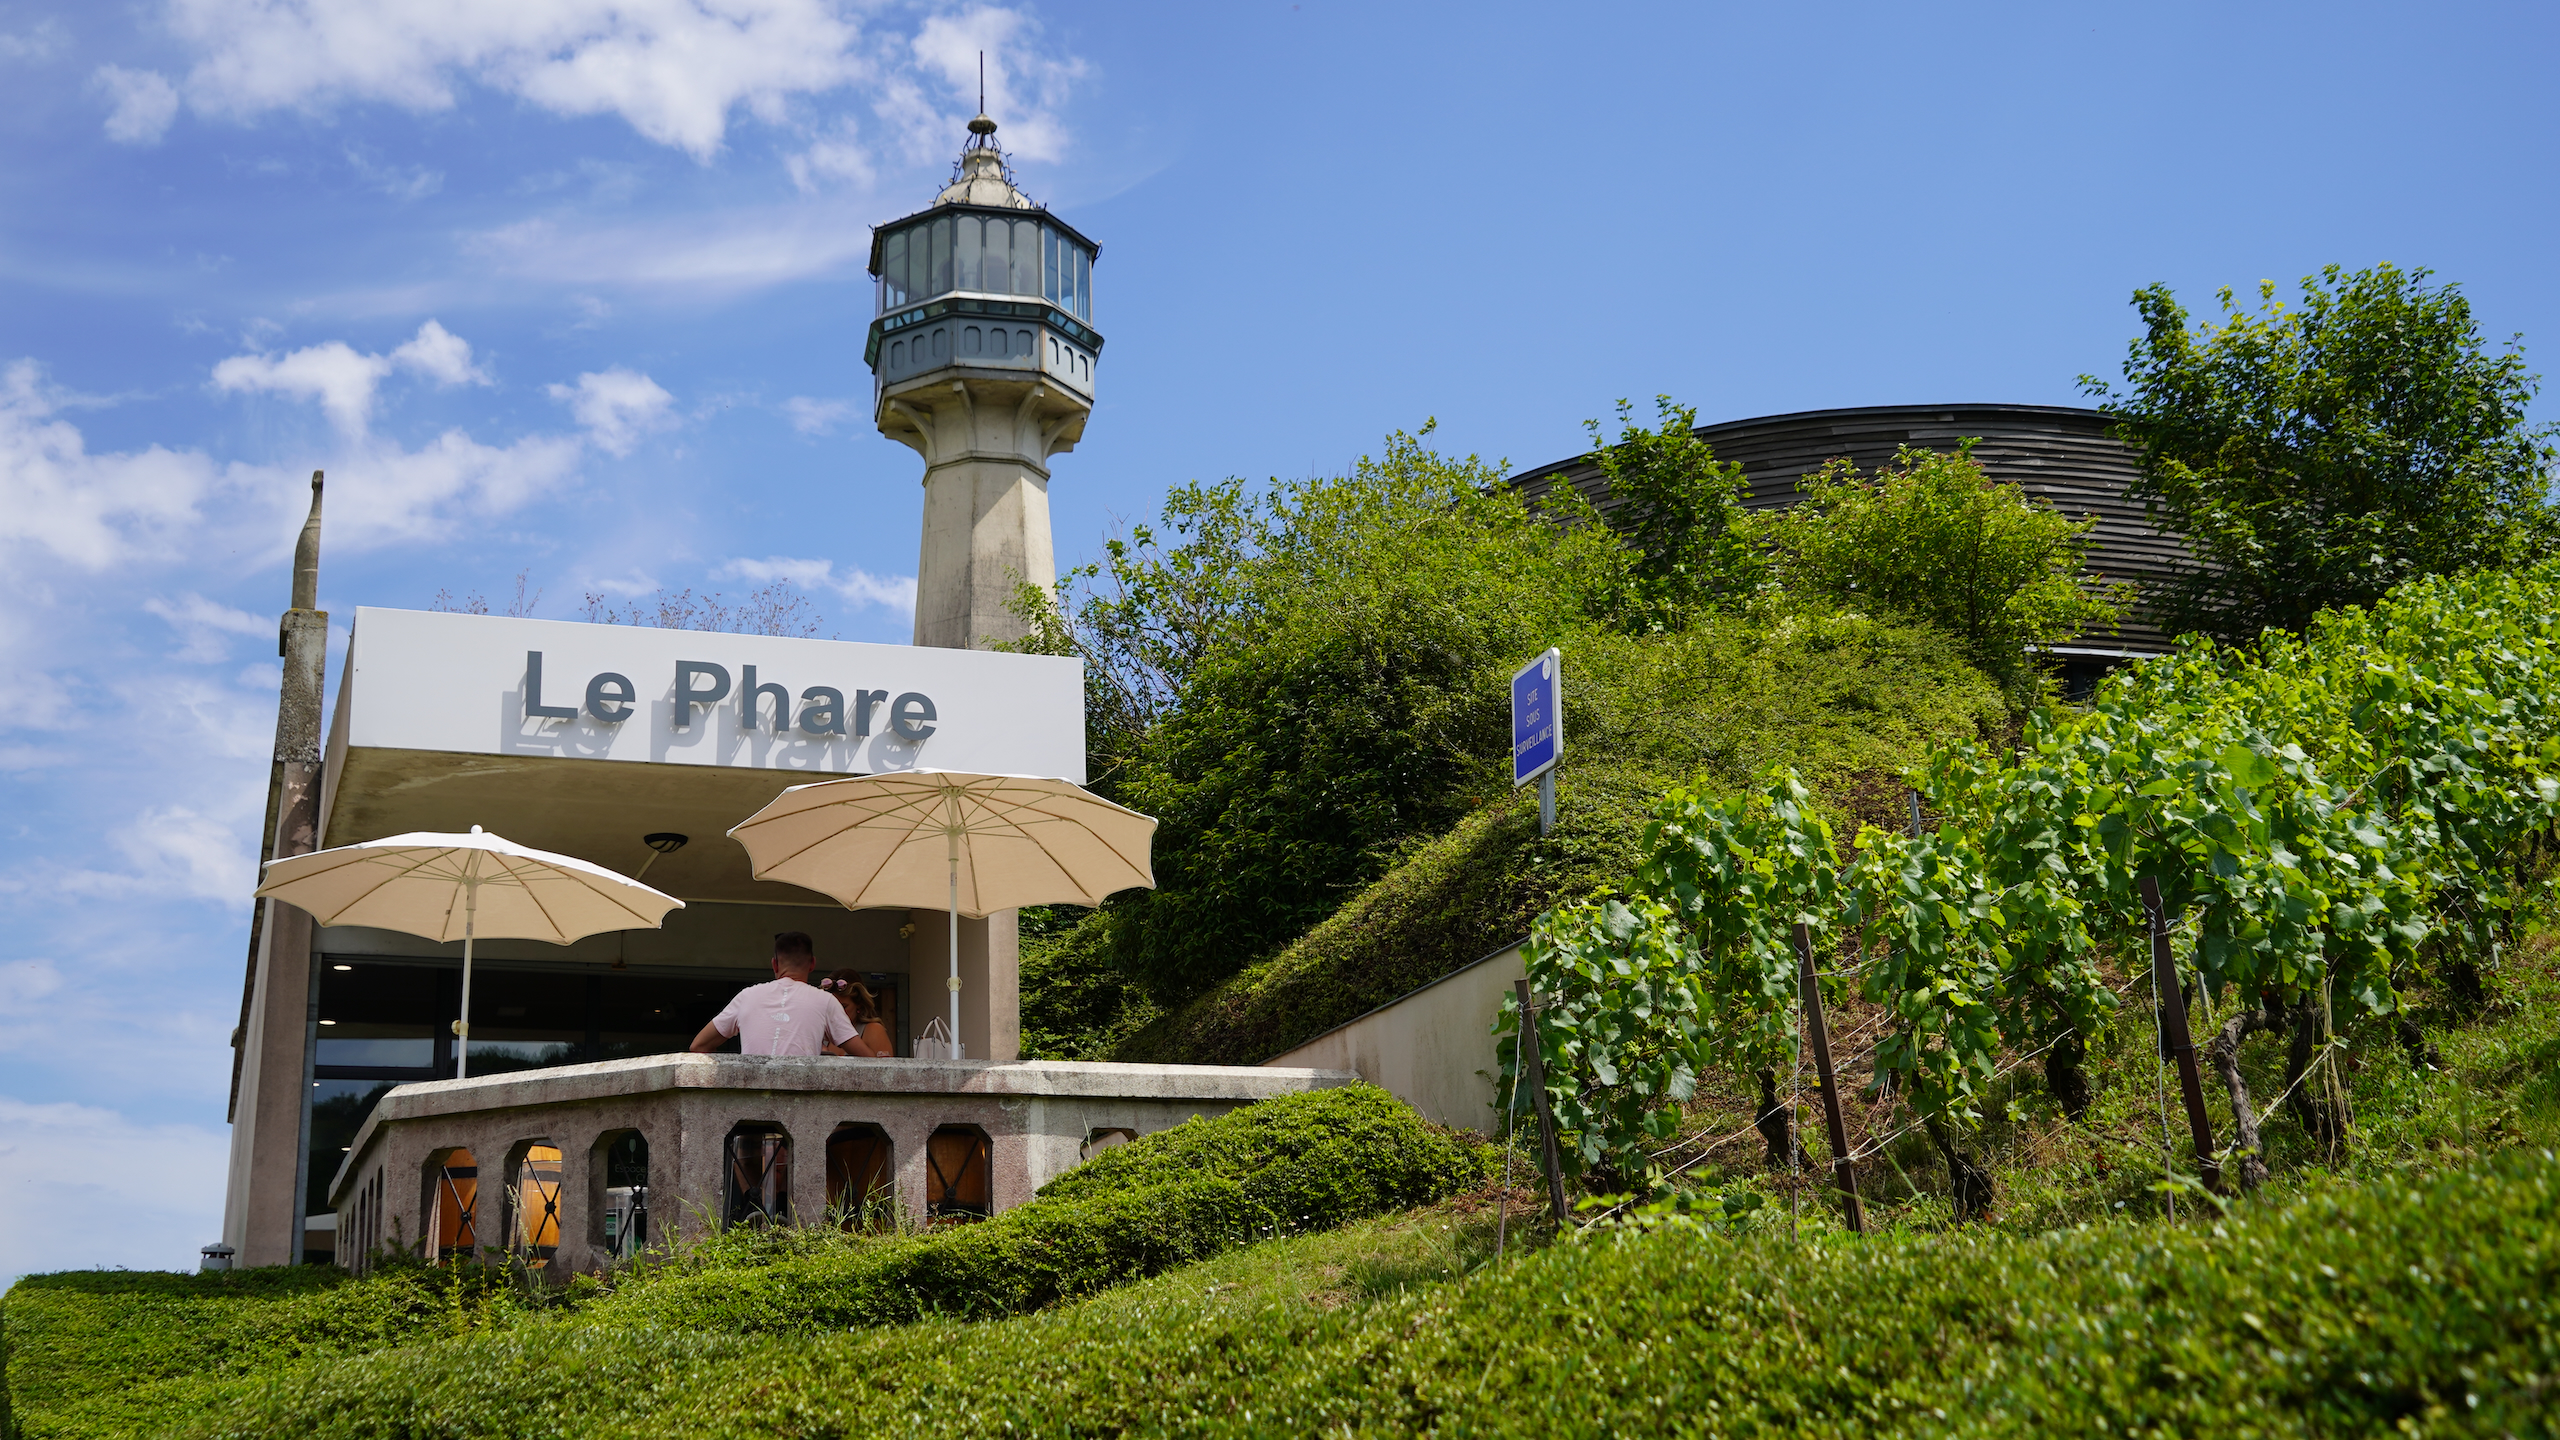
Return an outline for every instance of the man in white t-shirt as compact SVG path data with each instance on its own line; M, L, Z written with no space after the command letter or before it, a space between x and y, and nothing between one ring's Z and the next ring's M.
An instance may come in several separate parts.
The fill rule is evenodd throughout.
M856 1032L844 1009L831 995L807 983L815 968L813 940L803 932L787 932L776 936L771 964L776 979L742 989L696 1036L689 1049L696 1053L711 1053L727 1038L738 1037L743 1055L807 1056L844 1053L838 1048Z

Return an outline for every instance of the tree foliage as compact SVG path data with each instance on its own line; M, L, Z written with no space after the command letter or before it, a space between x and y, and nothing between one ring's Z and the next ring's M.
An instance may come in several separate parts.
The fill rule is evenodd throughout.
M1954 453L1906 447L1886 466L1864 475L1848 459L1835 460L1802 481L1803 500L1787 509L1756 516L1745 533L1769 547L1774 578L1789 590L1849 606L1877 608L1936 626L1958 639L1970 660L2000 681L2020 702L2032 699L2041 674L2034 652L2118 619L2123 595L2086 574L2086 537L2095 520L2075 521L1983 471L1968 441Z
M2142 493L2188 538L2195 565L2150 600L2167 626L2244 641L2270 625L2299 631L2323 607L2369 603L2403 580L2523 560L2552 545L2553 428L2531 428L2525 412L2538 387L2515 340L2492 354L2458 285L2429 286L2430 271L2384 265L2349 273L2334 265L2303 281L2299 308L2277 301L2273 281L2261 281L2256 312L2241 310L2228 286L2218 292L2223 320L2196 324L2164 284L2135 292L2146 333L2130 343L2121 392L2090 375L2080 381L2143 459Z
M1395 865L1507 791L1506 674L1551 644L1583 657L1566 694L1569 728L1590 737L1604 676L1665 676L1715 651L1696 683L1760 692L1764 671L1822 666L1825 645L1842 651L1835 669L1882 683L1865 660L1884 631L1932 650L1948 616L1921 605L1839 604L1830 589L1772 587L1766 546L1739 511L1741 477L1692 433L1693 413L1664 399L1657 428L1639 426L1622 402L1619 438L1592 451L1618 502L1611 527L1569 486L1539 508L1523 501L1494 466L1430 449L1429 432L1395 435L1346 475L1255 487L1236 480L1176 488L1157 522L1138 527L1047 593L1027 587L1016 595L1029 635L1014 648L1083 656L1087 664L1090 776L1097 791L1158 817L1155 890L1107 903L1073 938L1075 974L1102 960L1162 1006L1179 1006L1296 941ZM2076 557L2066 523L1959 468L1950 487L1935 460L1895 470L1952 491L1986 558L1965 583L1982 634L2041 635L2065 602L2000 592L2001 584L2046 585ZM1891 549L1873 490L1847 486L1789 533L1818 557L1844 554L1831 529L1864 524L1871 548ZM1681 722L1638 726L1640 759L1666 777L1687 775L1740 741ZM1950 655L1908 669L1914 695L1970 667ZM1866 683L1865 706L1880 718L1914 708ZM2043 535L2042 570L2017 568L2021 534ZM1113 1004L1070 1007L1118 1026L1139 1012ZM1811 756L1767 753L1725 780L1741 785L1773 759ZM1699 702L1677 697L1647 713L1705 713ZM1898 551L1881 568L1898 576L1922 565ZM1796 682L1829 696L1829 679ZM1932 633L1913 637L1904 614Z
M1711 608L1749 593L1763 576L1764 565L1743 524L1747 485L1740 465L1715 461L1711 447L1696 436L1696 410L1657 395L1658 428L1648 430L1635 421L1630 401L1616 403L1621 433L1616 443L1604 442L1600 420L1585 421L1595 447L1588 457L1601 474L1616 505L1610 519L1634 552L1613 602L1619 624L1635 634L1683 629Z
M1551 523L1503 485L1497 467L1431 451L1421 435L1398 434L1346 475L1249 489L1239 482L1182 487L1168 500L1166 532L1138 531L1083 576L1086 591L1022 597L1041 625L1027 644L1085 655L1098 703L1093 748L1111 798L1157 816L1156 890L1124 897L1104 910L1114 964L1163 1002L1191 995L1305 932L1390 864L1398 846L1441 832L1507 787L1506 673L1523 658L1590 627L1620 590L1628 556L1598 523Z

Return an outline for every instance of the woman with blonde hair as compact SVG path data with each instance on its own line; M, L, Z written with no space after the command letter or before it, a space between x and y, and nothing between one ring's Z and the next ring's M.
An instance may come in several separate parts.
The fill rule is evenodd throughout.
M894 1046L887 1026L883 1022L877 998L860 977L860 971L838 970L816 984L840 1004L856 1033L830 1053L863 1058L887 1058L894 1056Z

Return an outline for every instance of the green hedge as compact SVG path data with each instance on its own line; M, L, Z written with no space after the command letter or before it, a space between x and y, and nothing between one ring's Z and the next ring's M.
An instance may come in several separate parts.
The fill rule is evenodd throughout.
M2118 1224L2021 1239L1980 1228L1925 1236L1661 1231L1531 1253L1453 1281L1409 1276L1309 1304L1298 1287L1330 1287L1357 1232L1286 1241L1084 1303L992 1325L944 1324L764 1340L655 1330L614 1333L542 1327L328 1363L227 1389L216 1404L169 1414L169 1434L311 1436L846 1436L1164 1433L1291 1436L1312 1434L2147 1435L2550 1434L2560 1354L2560 1165L2546 1152L2514 1152L2471 1170L2334 1191L2181 1226Z
M931 1315L976 1318L1024 1312L1151 1275L1275 1234L1323 1228L1433 1200L1481 1180L1487 1172L1479 1145L1434 1129L1384 1090L1358 1085L1266 1100L1213 1119L1198 1119L1114 1149L1052 1181L1036 1200L976 1224L914 1237L849 1240L841 1247L746 1268L643 1276L579 1312L582 1323L667 1326L734 1332L822 1330L903 1323Z

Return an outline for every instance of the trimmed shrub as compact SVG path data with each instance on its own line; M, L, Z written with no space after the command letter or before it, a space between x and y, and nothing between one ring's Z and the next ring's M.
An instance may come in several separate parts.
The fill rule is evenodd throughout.
M982 1222L914 1237L848 1240L839 1248L748 1268L645 1275L581 1312L584 1322L750 1332L821 1330L902 1323L933 1315L978 1318L1026 1312L1180 1266L1273 1234L1326 1227L1436 1199L1481 1180L1488 1171L1477 1146L1435 1130L1382 1089L1352 1086L1264 1101L1213 1119L1199 1119L1112 1150L1049 1183L1038 1199Z
M1470 1135L1439 1130L1385 1090L1364 1084L1273 1098L1213 1120L1196 1120L1115 1148L1054 1179L1041 1192L1041 1204L1059 1204L1184 1183L1203 1176L1230 1181L1281 1230L1325 1229L1363 1217L1430 1202L1485 1179L1488 1149Z

